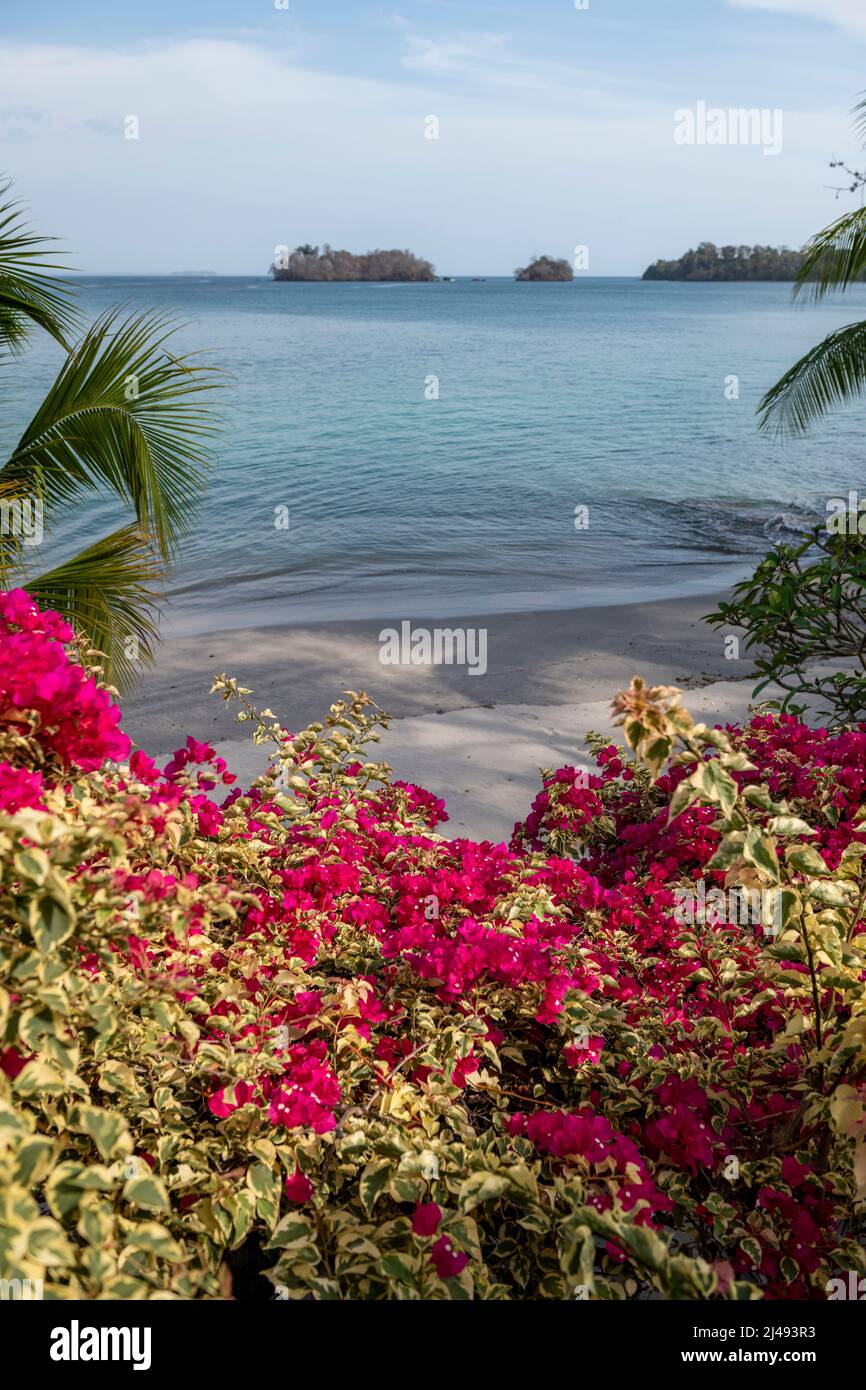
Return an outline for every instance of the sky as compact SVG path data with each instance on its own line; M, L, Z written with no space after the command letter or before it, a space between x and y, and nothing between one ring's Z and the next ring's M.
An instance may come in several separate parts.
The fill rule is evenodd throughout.
M355 251L398 245L432 260L439 274L509 274L537 253L571 257L579 246L587 274L633 276L658 257L672 258L702 240L797 246L851 204L834 193L833 158L855 163L861 150L850 111L866 85L866 0L529 0L523 4L324 0L39 0L0 0L0 169L11 175L39 230L59 236L84 274L136 274L199 270L245 275L266 273L276 246L326 242ZM701 101L710 109L753 108L782 113L780 152L767 155L763 144L677 143L677 112L698 112Z

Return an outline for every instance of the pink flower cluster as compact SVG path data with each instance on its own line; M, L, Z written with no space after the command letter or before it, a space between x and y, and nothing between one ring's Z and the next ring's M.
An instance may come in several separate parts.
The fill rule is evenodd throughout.
M30 772L23 768L16 767L4 762L0 762L0 811L12 815L25 808L42 806L43 777L40 772Z
M108 760L121 761L129 754L130 741L120 729L120 711L110 698L80 666L68 658L65 645L73 639L72 629L58 614L40 609L32 598L22 590L0 591L0 727L32 735L45 758L63 770L76 766L83 771L97 770Z
M208 1104L211 1113L223 1119L242 1106L251 1103L266 1108L269 1119L274 1126L290 1129L306 1127L319 1134L329 1133L336 1125L334 1108L340 1100L340 1086L326 1060L327 1045L324 1039L316 1039L307 1046L299 1043L289 1047L285 1057L286 1070L278 1080L266 1074L253 1083L242 1081L219 1087L210 1098Z

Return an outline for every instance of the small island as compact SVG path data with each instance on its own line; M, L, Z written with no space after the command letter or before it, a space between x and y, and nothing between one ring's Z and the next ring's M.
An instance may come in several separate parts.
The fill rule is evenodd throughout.
M563 258L555 258L545 255L533 259L527 267L515 269L515 279L519 281L570 281L574 279L573 271L569 261Z
M407 250L387 250L377 249L364 254L355 254L345 250L335 250L326 244L321 248L306 244L297 247L293 252L279 256L269 269L275 281L374 282L433 282L437 278L431 263L414 255Z
M710 242L701 242L697 248L688 250L677 260L659 260L645 270L641 279L675 281L794 281L803 267L804 258L801 252L788 249L757 245L751 247L727 245L720 248Z

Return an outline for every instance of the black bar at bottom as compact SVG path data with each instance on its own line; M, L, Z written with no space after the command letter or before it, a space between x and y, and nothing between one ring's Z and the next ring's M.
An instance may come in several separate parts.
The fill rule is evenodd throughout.
M390 1346L400 1365L401 1337L414 1349L402 1368L409 1375L421 1349L432 1374L436 1347L448 1348L449 1378L472 1362L488 1371L501 1359L506 1372L516 1343L542 1357L571 1360L574 1374L599 1359L616 1378L629 1371L641 1376L678 1369L699 1378L708 1367L754 1367L781 1372L804 1365L826 1372L846 1368L866 1326L864 1299L801 1303L587 1302L467 1303L235 1302L76 1302L0 1301L0 1330L7 1356L17 1348L34 1372L60 1383L70 1375L136 1372L140 1375L244 1371L258 1378L324 1370L368 1363L372 1375L381 1351Z

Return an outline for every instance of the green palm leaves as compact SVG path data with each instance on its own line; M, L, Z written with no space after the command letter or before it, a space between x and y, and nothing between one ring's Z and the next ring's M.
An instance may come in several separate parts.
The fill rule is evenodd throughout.
M766 394L759 406L760 429L786 437L800 435L837 405L850 401L861 395L866 385L866 322L858 322L833 332L796 363ZM807 293L816 303L832 292L841 292L866 276L866 208L860 208L841 217L813 237L806 247L804 263L795 283L795 294ZM866 104L866 99L857 106L859 129L866 134Z
M20 204L9 197L10 185L9 180L0 180L0 344L8 351L19 352L26 343L32 324L40 327L66 347L66 338L75 332L77 317L67 285L46 275L47 271L60 269L60 265L47 259L45 239L30 232L24 221Z
M44 574L30 572L34 551L22 526L0 527L0 587L18 584L63 613L104 654L107 676L123 689L132 682L138 661L152 659L159 583L188 528L205 483L217 421L206 400L218 380L215 371L192 356L179 356L170 348L174 327L158 314L109 311L81 335L68 285L46 273L56 267L46 259L43 242L24 227L5 186L0 187L0 347L20 353L33 326L50 333L66 349L66 358L50 390L0 471L0 506L7 521L15 505L35 505L46 532L63 512L95 496L114 495L135 519Z
M866 321L849 325L830 334L789 369L764 397L759 408L761 430L789 438L802 434L817 420L829 413L832 408L856 398L866 385Z

